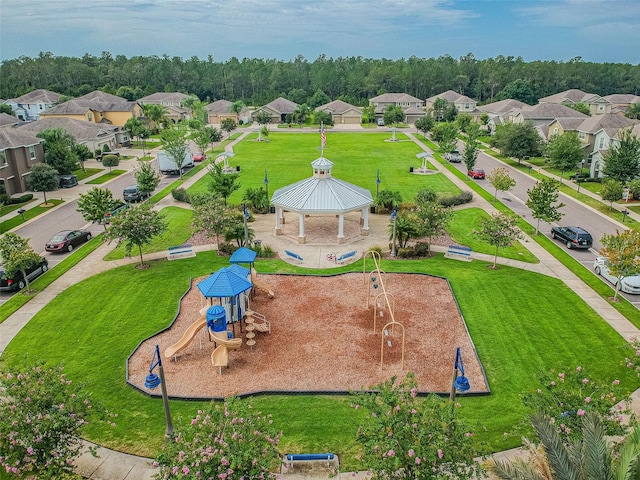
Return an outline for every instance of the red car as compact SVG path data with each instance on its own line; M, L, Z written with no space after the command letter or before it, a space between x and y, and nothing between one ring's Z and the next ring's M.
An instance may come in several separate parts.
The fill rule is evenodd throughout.
M474 179L485 179L485 171L482 169L476 168L472 169L468 171L468 176L469 176Z
M59 252L66 251L71 252L76 247L86 242L92 238L91 232L84 230L66 230L57 233L45 244L45 250L49 252Z
M194 153L192 156L194 162L200 162L204 160L205 158L205 154L202 152L196 152L198 153Z

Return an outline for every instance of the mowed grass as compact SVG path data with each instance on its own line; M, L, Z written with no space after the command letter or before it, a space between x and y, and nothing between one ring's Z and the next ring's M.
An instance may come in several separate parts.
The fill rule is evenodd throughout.
M396 133L397 142L388 142L390 133L346 133L328 132L324 156L335 164L331 173L335 177L370 190L375 200L376 192L376 171L380 170L380 190L398 191L406 202L412 201L418 191L429 187L440 194L455 194L461 191L442 174L426 175L416 175L409 172L410 167L419 168L423 162L415 156L423 150L401 133ZM311 162L320 157L320 137L318 133L293 134L279 131L270 133L268 142L256 142L257 134L252 134L234 146L235 157L229 158L229 165L241 167L240 178L241 188L229 197L229 204L240 204L246 188L264 188L264 174L267 169L270 197L277 189L312 176ZM189 193L206 192L209 179L205 176L188 189Z
M450 281L486 372L492 394L486 397L460 398L462 418L471 425L479 450L490 452L518 445L521 437L503 435L524 422L526 414L520 400L521 394L538 386L536 379L540 371L582 365L596 378L611 380L619 377L630 391L638 385L638 380L622 366L624 340L615 332L573 292L557 279L507 267L494 271L484 262L455 262L438 255L427 260L407 261L383 261L381 267L386 272L420 272L446 276ZM215 252L200 252L196 257L173 262L161 260L151 262L151 269L139 271L132 265L122 266L89 278L63 292L30 321L4 351L3 360L10 368L38 359L65 363L68 377L85 384L102 406L119 414L116 428L91 423L85 430L86 438L115 449L152 456L163 441L164 419L161 400L146 397L124 384L126 359L140 341L169 325L177 311L179 299L188 287L190 278L206 275L228 264L228 259L217 256ZM350 408L349 397L256 396L249 401L264 412L273 414L276 427L284 431L281 447L283 452L333 451L341 456L341 469L356 470L366 468L356 460L355 433L365 414ZM264 260L256 263L258 272L336 273L304 269L276 260ZM176 422L188 421L204 403L171 400L171 408ZM363 271L361 261L336 271ZM363 294L359 283L350 294ZM422 333L438 336L437 330ZM421 312L415 312L417 322Z

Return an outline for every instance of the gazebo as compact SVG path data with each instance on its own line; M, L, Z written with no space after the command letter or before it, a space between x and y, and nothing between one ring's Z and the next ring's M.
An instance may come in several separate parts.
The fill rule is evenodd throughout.
M369 232L368 219L369 209L373 201L371 193L366 189L332 177L333 162L322 156L311 163L314 176L276 190L273 195L271 201L276 211L275 234L281 236L285 210L299 213L299 227L298 244L306 243L304 220L306 215L333 214L339 217L337 237L337 244L344 244L344 215L349 212L360 211L361 234L366 236Z

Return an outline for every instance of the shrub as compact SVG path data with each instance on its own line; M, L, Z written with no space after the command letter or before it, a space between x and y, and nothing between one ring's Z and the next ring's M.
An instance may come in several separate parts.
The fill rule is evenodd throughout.
M108 152L110 151L110 147L106 144L104 144L102 148L102 152Z
M413 248L409 247L406 247L402 248L398 248L397 253L398 257L403 258L410 258L414 256L414 252Z
M414 255L418 257L425 257L430 255L430 246L428 243L424 242L417 242L415 246L413 247L414 251Z
M457 195L452 195L444 196L439 199L439 202L442 206L449 207L460 205L471 202L473 198L473 194L468 191L464 191Z
M218 249L219 254L223 255L228 256L232 255L239 247L229 242L223 242L219 244Z
M636 179L629 182L628 186L632 195L634 199L640 199L640 179Z
M174 188L171 192L173 198L177 201L187 203L191 203L189 195L187 191L183 188Z
M267 245L261 244L259 245L255 245L254 249L259 257L264 258L273 258L275 257L275 253L273 249L269 246Z
M11 204L11 200L10 196L5 193L1 193L3 194L0 194L0 205L7 205Z
M377 253L378 253L381 257L383 252L382 247L376 245L369 248L368 251L373 251Z
M34 194L26 193L28 194L24 194L19 197L11 199L13 200L10 202L14 204L19 203L24 203L30 201L34 198Z

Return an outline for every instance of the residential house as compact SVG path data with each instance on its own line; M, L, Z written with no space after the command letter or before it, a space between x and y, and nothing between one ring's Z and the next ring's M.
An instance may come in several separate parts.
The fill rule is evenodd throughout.
M581 103L587 105L589 108L591 115L598 115L611 113L612 103L599 95L584 92L578 89L571 89L539 99L539 104L555 104L568 106L572 106Z
M615 113L625 115L627 108L633 104L640 103L640 96L631 94L613 94L602 97L612 103L611 113Z
M577 132L578 127L586 120L584 118L562 117L553 120L545 128L544 126L540 127L544 134L544 138L548 141L554 136L558 136L570 131Z
M550 103L545 103L531 106L527 105L519 109L509 112L509 121L513 123L523 123L530 120L535 126L540 126L544 124L548 124L554 120L560 118L576 118L585 119L590 116L579 112L563 105Z
M20 120L14 116L3 112L1 113L0 114L0 127L11 126L20 123Z
M16 117L21 120L26 121L31 121L38 120L41 114L54 107L59 101L61 95L54 92L42 89L38 89L19 97L5 101L4 103L11 106Z
M477 110L477 101L465 95L462 95L452 90L447 91L431 97L426 100L426 111L429 112L433 111L436 100L443 99L456 108L459 113L466 113L471 115L476 118L482 113Z
M359 125L362 121L362 109L340 100L336 100L320 106L314 110L330 114L334 124L352 124Z
M614 145L619 142L619 135L623 128L620 128L616 130L614 135L610 135L614 132L603 128L594 135L596 148L591 154L590 176L594 178L600 178L604 175L602 172L606 162L606 156L610 148ZM632 134L639 138L640 138L640 122L637 122L633 125L625 128L632 128Z
M31 133L36 135L45 130L61 128L71 135L77 144L81 144L87 146L92 152L98 149L102 150L106 144L110 151L121 145L128 145L130 142L129 132L122 127L111 125L107 123L97 123L65 117L46 117L36 122L32 122L21 125L17 127L18 130Z
M178 92L159 92L140 98L137 102L141 105L155 104L163 106L164 108L166 118L174 123L176 123L190 118L191 113L190 109L183 107L183 102L193 96Z
M46 112L42 114L42 117L64 117L96 123L104 123L122 127L129 118L140 118L143 114L141 106L136 102L131 102L119 97L102 92L96 91L81 97L76 98L60 104Z
M484 113L488 113L489 119L487 126L490 133L495 132L495 130L498 125L502 125L506 123L509 117L510 112L528 105L526 103L513 99L507 99L476 107L480 113L480 117Z
M252 112L252 121L254 121L257 114L262 111L266 111L271 115L272 121L275 124L287 122L287 115L293 115L298 106L296 103L282 97L280 97Z
M603 148L602 141L600 145L596 145L595 136L597 132L604 130L610 139L615 136L619 129L631 126L640 122L620 115L611 114L596 115L585 119L577 128L578 135L582 144L586 146L586 150L590 153Z
M252 115L249 107L243 107L239 114L237 114L231 110L233 103L227 100L222 99L211 103L204 107L207 113L208 119L208 123L217 125L221 124L223 120L229 118L233 120L238 124L243 123L248 123L252 121Z
M44 153L43 144L44 140L37 137L32 132L26 132L10 127L0 128L0 182L8 195L13 195L22 193L28 190L25 179L33 165L44 161Z
M386 93L369 99L370 104L374 106L375 110L376 118L383 118L384 112L389 105L401 107L405 115L407 123L415 123L416 119L425 114L424 109L424 101L420 99L405 93Z

